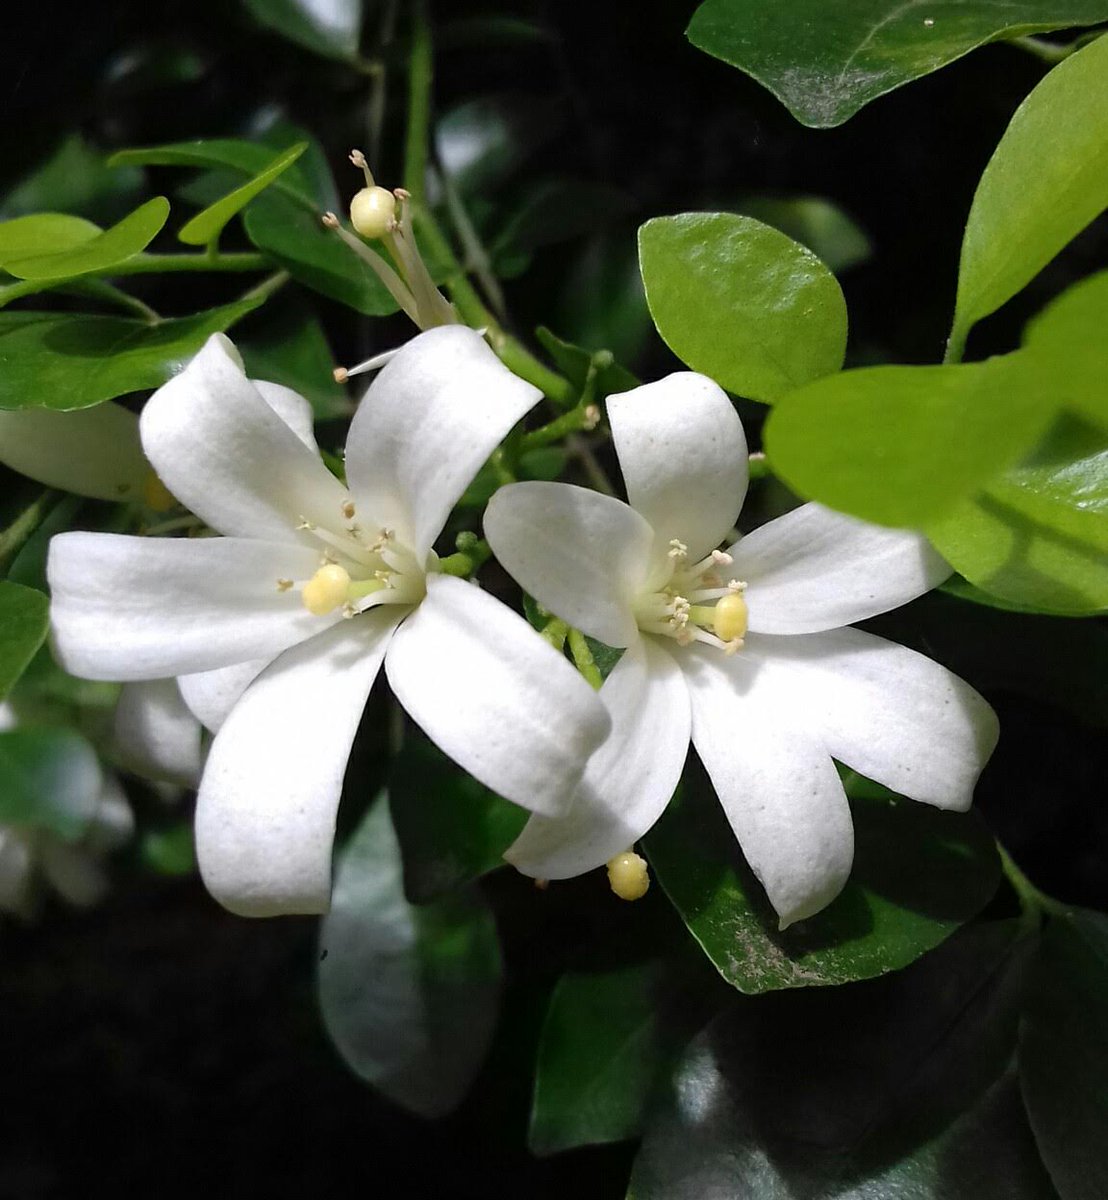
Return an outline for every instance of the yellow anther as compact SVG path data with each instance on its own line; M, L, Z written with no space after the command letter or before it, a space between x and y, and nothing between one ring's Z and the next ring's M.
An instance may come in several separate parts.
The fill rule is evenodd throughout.
M277 581L277 591L283 593L293 588L293 580L286 578L279 578Z
M621 899L631 901L640 899L647 891L650 885L649 873L647 863L641 856L629 850L613 857L607 864L608 879L612 891Z
M356 510L354 502L351 499L342 504L341 509L343 516L348 520L353 519Z
M396 197L386 189L376 186L361 189L353 198L350 207L350 216L353 227L363 237L369 239L379 239L395 227L396 219Z
M328 614L346 603L351 580L350 576L346 570L337 564L328 564L318 569L313 577L304 585L301 595L304 606L312 613L320 616Z
M176 505L175 499L154 471L149 471L144 479L142 491L144 504L153 511L159 513L168 511Z
M714 610L714 631L721 640L729 643L733 641L740 642L746 633L748 622L748 607L741 592L735 591L721 598L717 603Z

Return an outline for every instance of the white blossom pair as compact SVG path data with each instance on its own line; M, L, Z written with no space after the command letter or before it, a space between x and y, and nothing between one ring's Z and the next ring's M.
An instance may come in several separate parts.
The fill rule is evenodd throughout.
M440 572L433 546L454 505L491 452L540 397L537 390L509 373L475 332L456 326L429 331L410 342L377 377L352 421L346 450L347 487L326 468L315 445L308 403L284 386L248 380L230 341L216 334L181 374L158 390L143 409L140 428L144 452L171 493L222 537L152 538L73 532L54 537L48 561L55 652L68 671L94 679L163 680L174 677L190 709L215 733L199 788L196 830L198 860L206 885L227 908L246 915L325 911L329 902L334 824L347 758L370 690L382 664L396 698L441 748L487 786L536 813L556 817L573 795L586 762L610 727L605 707L566 661L518 616L475 586Z

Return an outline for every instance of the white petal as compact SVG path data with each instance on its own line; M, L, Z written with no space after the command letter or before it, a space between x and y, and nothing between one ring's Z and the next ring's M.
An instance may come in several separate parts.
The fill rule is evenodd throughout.
M135 773L152 779L194 786L199 779L201 763L201 730L199 722L186 705L174 678L127 683L122 688L114 716L113 730L115 746L124 765Z
M749 627L752 631L779 634L800 634L841 627L906 604L941 583L952 571L921 534L866 523L810 502L763 525L729 548L735 560L728 573L748 583Z
M141 449L138 418L120 405L108 402L88 408L62 412L36 408L0 412L0 461L12 469L49 486L98 499L115 501L141 498L144 481L152 470Z
M177 499L216 530L225 534L313 544L309 534L295 530L301 516L338 533L343 527L342 506L349 498L346 490L258 392L229 353L226 340L218 334L209 340L184 371L160 388L145 405L140 424L143 445L162 482Z
M440 532L454 504L503 437L541 397L539 390L510 373L475 330L450 325L423 333L405 345L380 373L365 395L353 419L347 443L346 471L361 522L394 528L400 539L422 558Z
M64 669L82 678L116 680L157 679L211 669L276 654L341 618L338 614L317 618L304 609L297 590L279 591L278 579L308 580L318 565L318 554L304 547L232 538L164 539L81 532L56 535L50 543L47 573L52 595L51 615L55 651Z
M210 671L180 676L177 681L182 697L194 716L210 731L217 733L232 709L250 685L273 659L261 658Z
M264 671L235 706L212 745L197 799L196 842L200 872L209 891L227 909L244 917L328 911L335 821L349 752L384 652L400 613L381 610L350 620L287 652Z
M648 520L657 533L659 548L663 553L673 538L685 543L693 560L701 558L728 537L741 508L748 482L747 444L740 419L726 394L711 380L692 372L681 372L606 400L614 441L630 504Z
M387 679L400 702L434 742L469 773L497 793L532 811L554 815L566 811L589 756L607 734L610 724L604 705L567 660L506 606L473 585L451 577L431 575L426 598L396 633L386 658Z
M715 651L704 653L693 647L681 660L690 686L693 725L692 740L748 862L779 915L782 928L821 910L836 897L848 879L853 857L853 829L848 803L830 755L819 739L777 706L775 691L765 686L756 664L740 655L728 660Z
M974 689L940 665L914 651L856 629L846 628L809 635L785 637L751 635L741 655L757 665L767 684L778 690L781 698L841 762L901 794L943 808L963 810L970 806L974 785L997 742L998 722L994 712Z
M80 845L94 855L106 854L118 849L127 843L134 834L135 826L134 815L118 777L111 773L106 772L91 824Z
M654 535L650 526L636 511L619 500L584 488L559 483L527 482L500 488L488 503L483 529L496 557L521 586L551 612L611 646L628 646L639 635L631 607L649 572Z
M254 387L270 407L281 419L314 454L318 454L318 447L314 430L314 415L310 402L292 389L280 384L261 380L250 380Z
M612 719L612 732L590 759L568 814L560 819L534 815L504 857L523 873L536 878L563 879L597 868L630 847L650 829L666 807L678 783L687 755L690 733L690 710L687 685L672 656L648 638L638 640L627 649L599 693Z

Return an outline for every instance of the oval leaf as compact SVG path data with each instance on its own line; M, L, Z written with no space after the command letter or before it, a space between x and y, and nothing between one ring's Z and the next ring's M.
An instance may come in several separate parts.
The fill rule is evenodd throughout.
M0 222L0 267L5 267L8 262L35 256L48 255L75 248L90 241L101 233L99 226L81 217L60 213L40 213Z
M959 348L974 323L996 310L1035 277L1057 253L1108 205L1108 38L1101 37L1054 68L1020 106L984 172L973 201L962 247L955 320L950 342Z
M771 0L707 0L696 10L686 34L695 46L749 74L769 90L805 125L822 129L842 124L870 101L951 62L979 46L998 39L1108 20L1108 5L1102 0L901 0Z
M5 697L22 674L44 641L49 627L49 603L47 597L37 590L3 580L0 584L0 700Z
M217 239L225 226L231 219L293 164L308 147L308 142L301 142L275 157L268 166L247 183L221 198L188 221L177 234L181 242L192 245L206 245Z
M725 213L693 213L650 220L639 229L640 267L651 314L661 336L682 361L736 394L769 402L791 389L840 369L845 352L847 325L846 304L835 278L815 255L780 232L752 218Z
M146 248L164 225L169 213L169 201L160 196L151 199L107 230L66 250L7 262L4 268L16 278L39 281L68 279L88 274L105 272L136 255Z
M349 1067L400 1105L424 1117L440 1117L460 1103L481 1066L490 1043L498 1012L501 983L501 957L493 917L477 893L455 893L450 899L416 909L403 896L399 847L383 797L376 802L339 858L331 910L320 928L319 998L326 1028Z

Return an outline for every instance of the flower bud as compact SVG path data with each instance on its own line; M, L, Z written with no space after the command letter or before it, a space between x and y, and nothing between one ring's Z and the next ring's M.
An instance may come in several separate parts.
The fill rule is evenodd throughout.
M396 207L396 199L392 192L378 186L362 188L353 198L350 208L350 216L353 227L362 236L368 239L379 239L394 227Z

